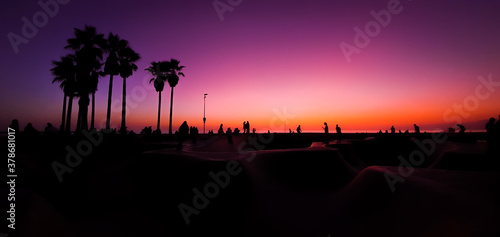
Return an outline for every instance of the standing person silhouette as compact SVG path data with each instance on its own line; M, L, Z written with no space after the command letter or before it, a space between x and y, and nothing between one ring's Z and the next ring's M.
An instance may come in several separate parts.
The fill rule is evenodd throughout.
M15 130L15 132L20 132L19 129L19 124L17 119L13 119L15 120L12 120L12 122L9 127Z
M187 121L184 121L179 128L179 131L178 136L179 141L177 149L181 151L182 145L188 136L189 134L189 127L187 123Z
M297 129L296 129L298 134L301 134L301 127L302 126L298 125Z
M395 128L393 125L391 128L391 134L395 134Z
M324 143L326 144L330 143L329 142L328 136L329 132L328 126L326 122L324 122L325 127L321 127L324 129L325 134L325 138Z
M340 144L341 138L341 129L338 125L337 123L336 126L336 132L338 137L338 141Z
M465 126L461 125L462 124L457 124L457 125L460 129L459 134L464 134L466 129Z
M244 135L247 131L247 124L245 120L243 123L243 133Z
M418 127L415 123L414 126L415 134L420 134L420 130L419 125Z
M218 135L224 135L223 124L221 124L219 130L218 131Z
M246 121L247 131L248 135L250 132L250 128L249 121Z
M226 132L226 134L228 141L229 144L233 144L232 133L232 131L230 127L229 126Z

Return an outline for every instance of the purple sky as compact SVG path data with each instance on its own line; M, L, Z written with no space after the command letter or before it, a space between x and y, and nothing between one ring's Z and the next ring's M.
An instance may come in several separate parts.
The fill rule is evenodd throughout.
M174 91L174 129L185 119L190 125L202 127L203 107L203 94L207 92L207 129L216 129L220 123L241 127L242 120L249 120L262 131L279 129L274 124L277 111L286 111L291 115L286 122L292 129L301 123L303 131L321 129L322 121L344 124L344 129L374 129L395 124L402 129L409 129L415 121L430 125L455 123L460 119L465 123L495 117L500 113L500 86L493 87L493 91L481 90L483 96L465 117L453 109L455 104L461 105L470 96L477 97L475 90L480 83L477 78L491 74L494 81L500 81L500 1L399 1L400 13L391 15L391 21L372 37L369 44L347 60L340 47L342 42L355 46L355 27L362 29L375 18L369 12L387 9L388 0L364 1L254 1L244 0L231 11L225 12L221 21L212 1L79 1L73 0L59 6L58 12L38 29L38 33L25 44L19 45L17 55L7 36L11 32L22 36L23 16L32 22L34 16L43 9L36 1L9 1L1 1L0 27L3 38L0 44L1 62L0 125L6 127L14 117L19 119L21 128L30 120L41 131L48 121L59 127L62 107L62 91L52 82L51 61L71 52L63 49L67 39L73 36L73 27L82 28L86 24L95 26L100 33L112 32L129 41L132 48L143 57L137 64L140 69L126 82L130 99L127 115L127 126L135 130L156 124L158 96L151 85L143 82L151 77L144 71L150 62L175 58L185 65L185 76ZM97 96L96 121L98 129L104 123L107 98L108 76L100 79ZM120 122L120 110L122 78L115 78L113 97L112 126L117 127ZM162 130L167 132L170 91L168 87L162 94ZM75 100L73 118L76 125L77 100Z

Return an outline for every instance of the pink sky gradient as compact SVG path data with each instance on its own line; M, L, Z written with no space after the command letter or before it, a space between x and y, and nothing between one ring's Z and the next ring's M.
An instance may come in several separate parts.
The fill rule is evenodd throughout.
M352 56L349 64L339 46L342 41L353 45L354 27L364 28L367 23L374 20L369 11L386 10L388 1L283 1L244 1L231 12L226 12L222 22L210 1L149 1L133 2L72 1L60 7L58 13L26 44L21 44L17 55L6 36L10 31L21 35L22 17L30 18L42 8L33 1L10 1L1 3L1 32L4 36L0 49L2 59L0 105L1 110L0 123L4 128L16 117L23 128L30 121L41 131L48 121L58 127L60 123L63 95L57 84L51 84L51 61L71 52L63 49L67 39L73 36L73 27L81 28L86 24L95 26L100 33L112 32L129 41L132 48L143 57L137 64L140 69L126 82L130 98L127 111L127 126L137 132L145 126L156 126L158 95L151 84L143 83L152 77L144 70L150 62L175 58L185 65L185 76L174 90L173 129L177 129L184 120L191 126L203 127L203 94L208 93L206 104L207 129L217 130L220 124L242 128L242 122L247 120L260 131L283 131L283 120L279 120L274 110L294 115L285 122L293 131L299 123L303 130L321 130L324 121L329 123L331 131L337 123L345 130L388 129L393 125L402 130L411 129L414 122L420 124L422 129L445 128L455 123L446 120L442 115L456 104L462 104L468 96L475 96L475 89L480 83L478 77L492 75L493 81L500 82L500 18L498 1L459 2L431 1L400 1L402 11L391 19L361 52ZM485 99L478 100L479 104L468 117L463 117L464 124L500 115L500 85ZM109 77L102 77L100 81L96 101L96 123L98 128L104 127ZM112 125L118 128L121 118L121 78L115 78L113 93ZM168 115L170 100L170 88L166 87L162 95L162 132L168 131ZM76 124L77 99L75 99L73 119L73 130Z

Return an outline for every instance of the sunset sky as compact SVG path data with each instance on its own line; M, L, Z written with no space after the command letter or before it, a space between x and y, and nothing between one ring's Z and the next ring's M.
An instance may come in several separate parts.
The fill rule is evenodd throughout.
M59 9L37 28L38 34L17 46L16 52L8 37L10 32L23 37L23 16L30 21L43 21L42 7L35 1L1 1L0 15L2 40L0 44L1 62L0 125L6 129L12 119L17 118L22 128L29 122L41 131L48 121L58 128L61 122L63 94L58 84L52 84L51 62L71 52L64 49L67 39L73 37L75 28L91 25L107 36L110 31L129 41L132 48L141 55L137 72L127 80L128 101L127 126L137 132L145 126L156 127L158 96L149 80L151 76L144 70L153 61L179 59L186 75L174 90L173 126L175 131L184 120L203 130L203 94L208 93L206 101L207 130L217 130L220 124L241 129L246 120L259 131L283 131L284 127L294 130L299 123L304 131L319 131L326 120L332 131L337 123L345 130L389 129L392 124L401 130L412 129L417 122L423 130L445 128L458 122L466 124L498 116L500 112L500 1L442 1L420 0L390 1L386 0L348 1L319 0L315 1L282 0L276 1L220 0L218 7L226 6L233 11L215 10L214 1L175 0L115 1L40 0L57 3ZM100 78L96 101L96 127L105 127L109 77ZM114 77L112 127L120 126L122 77ZM171 87L166 86L162 96L161 130L167 133ZM341 45L356 47L357 52L345 57ZM74 99L72 129L76 126L78 99ZM360 38L355 28L369 35L369 43ZM382 16L382 26L371 11ZM382 13L390 13L388 19Z

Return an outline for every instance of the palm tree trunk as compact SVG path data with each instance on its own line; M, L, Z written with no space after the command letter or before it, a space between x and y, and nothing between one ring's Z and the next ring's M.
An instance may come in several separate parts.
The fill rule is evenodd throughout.
M88 130L88 111L89 101L90 99L88 94L84 94L86 95L81 95L79 102L79 118L80 122L77 126L77 131L75 132L79 133L83 131L84 130ZM79 124L79 128L78 126Z
M169 133L171 136L172 132L172 117L173 101L173 93L174 87L171 87L171 98L170 102L171 100L170 107L170 112L169 127Z
M82 125L82 97L80 97L78 101L78 108L77 123L75 133L77 133L81 131Z
M95 128L94 126L95 116L95 92L92 92L92 106L91 119L91 123L90 128L91 130Z
M122 101L122 114L121 127L120 131L123 133L126 133L126 125L125 121L126 107L126 78L123 78L123 84Z
M160 129L160 118L161 102L161 91L157 92L159 93L159 97L158 110L158 114L157 127L158 132Z
M68 107L66 123L66 133L70 134L71 130L71 120L72 110L73 100L73 96L69 96Z
M108 105L107 109L106 124L106 129L109 130L110 128L110 123L111 105L112 92L113 80L113 76L111 73L110 78L108 94Z
M62 115L62 119L60 128L60 132L64 132L65 121L66 115L67 98L66 94L64 94L63 107Z

